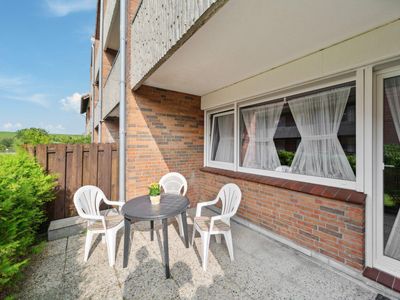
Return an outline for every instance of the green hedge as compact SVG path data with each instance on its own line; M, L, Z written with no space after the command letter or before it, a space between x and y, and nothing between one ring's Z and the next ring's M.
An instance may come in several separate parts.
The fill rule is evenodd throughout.
M0 296L2 290L10 285L18 276L23 266L27 265L29 254L34 250L34 246L37 242L37 231L39 227L45 220L45 213L43 209L44 203L54 199L54 190L56 183L54 176L46 175L40 166L27 154L23 152L16 154L0 154Z

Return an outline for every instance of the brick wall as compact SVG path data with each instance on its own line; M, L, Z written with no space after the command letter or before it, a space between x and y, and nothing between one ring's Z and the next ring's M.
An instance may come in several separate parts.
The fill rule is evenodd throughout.
M261 184L239 179L230 178L225 176L201 172L197 184L202 187L202 192L199 197L200 201L208 201L215 198L220 188L225 184L231 182L235 183L241 188L243 195L242 201L238 211L240 217L289 239L300 245L332 258L351 267L361 270L364 265L364 206L310 195L272 186Z
M203 113L200 108L200 97L146 86L142 86L135 92L130 91L127 96L127 199L148 192L147 187L152 182L157 182L164 174L175 171L184 175L188 181L188 196L192 203L197 202L198 196L196 178L203 163L203 130L204 126Z

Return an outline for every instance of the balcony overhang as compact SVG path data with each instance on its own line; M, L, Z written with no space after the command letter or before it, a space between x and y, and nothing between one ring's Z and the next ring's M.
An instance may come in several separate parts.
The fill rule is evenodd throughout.
M287 1L259 0L244 1L240 0L230 0L221 8L177 50L145 80L144 84L161 88L183 92L202 96L290 62L398 19L400 15L400 1L352 0L341 0L331 1L309 0L291 1L290 6Z
M105 33L104 49L119 50L120 44L120 38L119 40L120 32L120 0L108 0L106 5L104 21L104 35Z

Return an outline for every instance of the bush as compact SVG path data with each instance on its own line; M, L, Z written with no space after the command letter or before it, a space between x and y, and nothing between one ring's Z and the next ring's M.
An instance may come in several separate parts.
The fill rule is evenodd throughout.
M400 145L398 144L388 144L384 146L384 161L386 165L391 165L398 168L400 167Z
M290 151L280 150L279 149L278 154L280 161L281 165L291 166L295 153Z
M11 285L14 280L19 275L21 270L29 261L28 256L34 249L33 245L36 243L37 231L39 227L45 220L45 213L42 207L45 203L54 199L54 190L56 183L54 176L46 175L40 166L27 154L22 152L14 155L0 155L0 292L6 287Z
M27 129L22 129L17 131L15 138L15 143L17 146L30 144L28 145L47 144L50 142L50 136L46 130L38 128L25 128Z

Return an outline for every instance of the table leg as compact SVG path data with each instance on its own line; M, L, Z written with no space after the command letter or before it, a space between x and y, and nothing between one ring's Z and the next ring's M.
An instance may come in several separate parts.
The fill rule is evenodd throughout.
M164 253L165 267L166 277L167 279L170 278L169 260L168 245L168 225L167 223L168 219L166 218L162 220L163 228L163 239Z
M124 251L123 264L123 268L126 268L128 264L129 253L130 247L130 237L131 221L130 219L124 218Z
M183 228L184 233L185 243L186 248L189 248L188 233L187 220L186 211L185 211L181 213L181 216Z
M154 239L154 220L151 220L150 223L150 236L152 242Z

